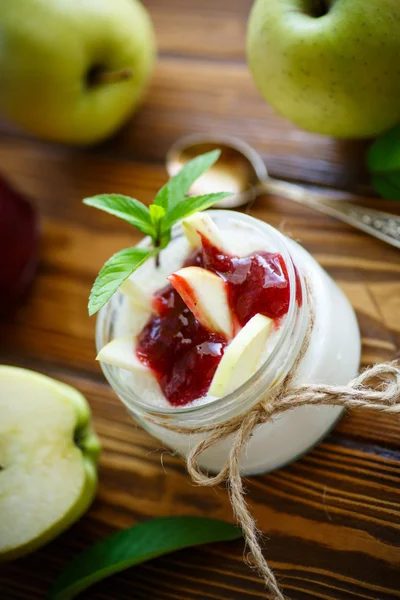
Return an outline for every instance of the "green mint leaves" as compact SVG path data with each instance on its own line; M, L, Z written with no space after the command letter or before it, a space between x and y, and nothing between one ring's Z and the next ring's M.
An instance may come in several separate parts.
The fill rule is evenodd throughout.
M155 198L153 204L148 207L136 199L118 194L103 194L84 199L84 204L104 211L126 221L151 238L151 245L147 248L128 248L117 253L106 262L95 281L89 299L89 315L95 314L112 296L126 279L142 264L150 257L158 257L158 253L167 246L171 238L171 230L174 224L196 212L207 209L217 202L232 194L223 192L206 194L202 196L186 197L193 183L209 168L217 161L220 155L220 150L214 150L193 159L184 166L179 173L160 189Z
M172 211L175 207L183 201L190 188L197 179L218 160L220 153L219 149L196 157L189 162L172 178L168 184L168 212ZM184 216L189 216L185 214Z
M232 194L222 192L220 193L212 193L201 196L188 197L181 203L176 205L165 217L164 226L165 230L170 230L173 225L180 220L189 216L199 211L205 210L217 202Z
M242 537L242 533L239 528L229 523L215 519L190 516L157 518L117 532L95 544L74 558L64 569L56 580L47 596L47 600L71 600L94 583L116 573L159 556L167 554L183 548L209 543L235 540Z
M151 256L156 253L150 249L134 247L122 250L113 255L103 266L96 279L91 291L88 310L90 316L96 313L112 296L119 288L126 279L142 264Z
M153 224L149 208L137 200L129 197L117 194L101 194L96 196L84 199L83 203L113 215L126 221L138 229L146 235L152 236L154 232Z
M394 200L400 200L400 124L393 129L379 137L374 142L369 149L367 160L369 169L371 176L371 181L374 188L380 195L387 199Z

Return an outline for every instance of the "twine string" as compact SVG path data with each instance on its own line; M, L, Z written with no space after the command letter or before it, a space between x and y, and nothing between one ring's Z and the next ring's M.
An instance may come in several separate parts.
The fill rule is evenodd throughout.
M238 415L222 423L191 427L179 425L168 422L162 425L165 429L186 435L199 434L206 434L205 438L192 448L187 457L187 469L193 481L198 485L212 487L227 482L234 515L242 530L253 564L263 579L272 600L286 600L272 570L263 556L259 539L261 535L246 503L245 494L240 468L240 459L246 446L257 427L290 410L304 406L340 406L346 409L360 409L376 411L400 416L400 367L395 361L375 365L365 370L345 386L337 386L318 384L292 385L297 364L280 386L269 392L268 396L255 405L244 415ZM232 446L226 463L217 474L212 475L203 471L199 464L199 458L204 452L229 436L233 436Z

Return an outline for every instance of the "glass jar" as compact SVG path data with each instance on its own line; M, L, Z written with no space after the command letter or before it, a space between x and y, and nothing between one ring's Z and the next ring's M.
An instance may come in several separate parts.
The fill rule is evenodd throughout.
M281 254L286 264L290 285L290 300L289 309L282 326L277 344L265 362L254 375L239 388L225 397L198 406L161 408L148 403L137 394L121 369L102 363L104 373L111 386L136 420L147 430L169 448L183 456L202 439L203 435L178 433L166 429L162 424L167 423L190 428L223 422L237 415L244 414L281 382L292 368L303 345L312 314L314 321L307 350L297 366L295 383L345 384L357 374L360 360L360 333L354 312L346 296L309 253L295 242L265 223L244 214L231 211L214 210L209 213L220 228L232 226L237 222L255 228L263 235L273 251ZM310 449L328 433L342 414L341 407L319 406L306 406L291 410L258 427L244 451L241 461L242 473L248 475L274 470L298 458ZM116 318L124 300L123 294L117 293L100 312L97 323L96 342L98 351L114 337ZM227 438L204 452L199 461L200 465L210 473L221 469L227 459L232 440ZM302 289L302 301L300 306L296 299L296 268ZM174 228L173 237L184 235L179 224Z

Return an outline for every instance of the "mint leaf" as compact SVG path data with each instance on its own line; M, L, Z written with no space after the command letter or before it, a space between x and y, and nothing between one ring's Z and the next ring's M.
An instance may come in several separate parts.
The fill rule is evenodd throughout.
M164 217L166 213L165 209L161 206L153 204L149 207L152 223L156 233L156 238L160 237L159 236L160 228L160 224Z
M90 317L96 313L99 309L103 307L124 282L150 255L154 254L154 251L150 249L135 247L137 248L128 248L120 251L115 254L104 264L95 281L90 294L88 308Z
M221 541L230 541L242 537L241 530L230 524L220 520L198 517L177 517L158 518L118 532L102 540L74 558L61 573L48 594L47 600L71 600L78 594L94 583L123 570L151 559L186 547Z
M96 196L90 197L83 200L84 204L97 208L122 219L126 221L138 229L146 235L153 237L155 233L149 210L144 204L133 198L118 194L101 194Z
M221 150L214 150L205 154L198 156L187 163L183 167L176 175L171 178L168 184L168 213L170 213L184 198L195 181L209 168L217 161L221 153Z
M232 195L231 193L222 192L218 193L213 193L201 196L197 196L189 197L177 205L176 205L174 209L167 214L163 223L163 231L171 227L175 223L184 218L198 211L204 210L210 207L214 204Z
M388 132L376 139L374 143L370 146L367 157L367 163L371 176L371 181L374 188L380 195L388 199L396 200L400 200L400 124Z
M168 186L169 184L167 183L159 190L153 202L153 204L161 206L166 210L167 210L168 206L168 198L169 190Z

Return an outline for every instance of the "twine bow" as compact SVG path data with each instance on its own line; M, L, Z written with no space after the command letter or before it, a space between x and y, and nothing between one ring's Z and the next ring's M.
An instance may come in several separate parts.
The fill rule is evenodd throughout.
M187 469L193 481L201 486L215 486L226 481L229 487L229 493L234 515L243 531L246 544L249 549L255 566L262 577L273 600L286 600L273 573L262 553L259 541L260 533L245 501L243 484L240 472L240 458L245 447L257 427L290 410L303 406L339 406L349 409L364 409L400 415L400 369L396 361L376 365L367 369L345 386L336 386L316 384L293 385L293 373L288 375L281 385L275 389L265 398L250 409L246 414L235 417L221 424L192 427L183 427L168 423L162 424L166 429L185 434L206 434L206 437L191 450L187 458ZM228 460L218 474L212 475L203 472L198 463L200 455L206 450L231 435L234 436Z

